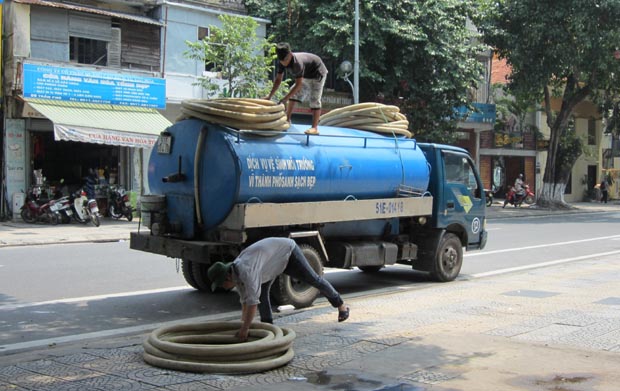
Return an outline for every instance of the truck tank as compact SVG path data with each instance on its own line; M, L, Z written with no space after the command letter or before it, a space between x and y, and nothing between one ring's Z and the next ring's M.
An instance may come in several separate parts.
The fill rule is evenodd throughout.
M356 129L320 126L321 136L307 136L295 125L278 135L268 137L251 132L240 132L196 119L179 121L167 130L172 138L169 149L154 148L148 164L148 178L151 194L166 195L167 219L178 225L177 236L190 239L199 231L211 230L224 220L236 203L265 202L274 203L395 197L399 188L406 187L422 191L427 190L430 169L423 153L413 139L384 136ZM202 222L199 229L195 224L194 183L197 179Z

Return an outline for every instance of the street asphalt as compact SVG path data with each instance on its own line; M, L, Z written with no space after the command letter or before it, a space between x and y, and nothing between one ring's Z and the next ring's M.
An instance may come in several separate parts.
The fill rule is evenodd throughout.
M447 284L430 284L360 297L345 298L351 308L351 317L344 323L336 322L337 312L321 299L310 309L280 312L275 325L292 328L297 335L294 345L295 357L284 367L262 373L242 375L194 374L150 367L142 358L142 342L148 334L117 336L113 334L93 336L75 341L51 341L42 347L19 350L0 344L0 390L172 390L176 391L205 390L426 390L443 391L468 390L618 391L620 385L620 258L612 255L483 278L463 278ZM138 229L138 222L104 220L99 228L74 224L53 226L8 222L0 223L0 257L1 247L88 241L127 240L130 232ZM494 204L488 211L488 219L564 213L620 212L620 204L612 202L608 204L578 203L572 211L548 211L534 207L512 208ZM206 317L204 321L237 319L238 314Z

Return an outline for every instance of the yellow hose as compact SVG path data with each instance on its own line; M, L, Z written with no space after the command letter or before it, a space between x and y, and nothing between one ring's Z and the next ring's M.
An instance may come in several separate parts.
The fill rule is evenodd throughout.
M241 322L206 322L164 327L154 330L143 344L144 350L143 358L148 363L155 366L168 369L193 372L222 373L253 373L265 371L282 366L291 361L294 355L292 344L296 336L293 330L264 323L252 323L248 342L241 343L233 334L241 328Z
M196 118L200 119L213 123L220 124L242 130L255 130L284 131L290 127L285 111L284 106L268 100L243 98L225 98L221 99L192 99L183 101L181 109L182 115L179 119Z
M326 126L334 126L347 127L394 135L398 134L409 138L413 135L408 131L409 122L397 106L385 105L378 103L371 102L352 105L333 110L321 116L319 124Z

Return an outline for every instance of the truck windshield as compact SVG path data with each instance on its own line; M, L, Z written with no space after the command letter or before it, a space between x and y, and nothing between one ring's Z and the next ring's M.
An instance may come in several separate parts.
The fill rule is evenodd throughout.
M474 170L468 158L462 155L450 153L444 153L444 161L446 177L446 182L460 184L465 186L470 190L471 194L477 196L481 193L477 191L479 187Z

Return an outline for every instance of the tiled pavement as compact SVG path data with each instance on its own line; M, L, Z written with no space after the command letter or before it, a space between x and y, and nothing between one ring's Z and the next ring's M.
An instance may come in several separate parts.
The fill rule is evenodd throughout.
M337 323L335 310L323 304L280 317L275 323L296 330L295 358L285 367L263 373L233 376L176 372L152 367L144 363L141 357L144 334L85 341L73 344L3 355L0 348L0 390L172 390L396 390L474 390L617 391L620 387L620 258L607 257L480 279L465 280L348 300L352 307L352 316L346 323ZM117 225L108 229L111 241L113 228L122 231ZM90 231L98 228L75 226Z

